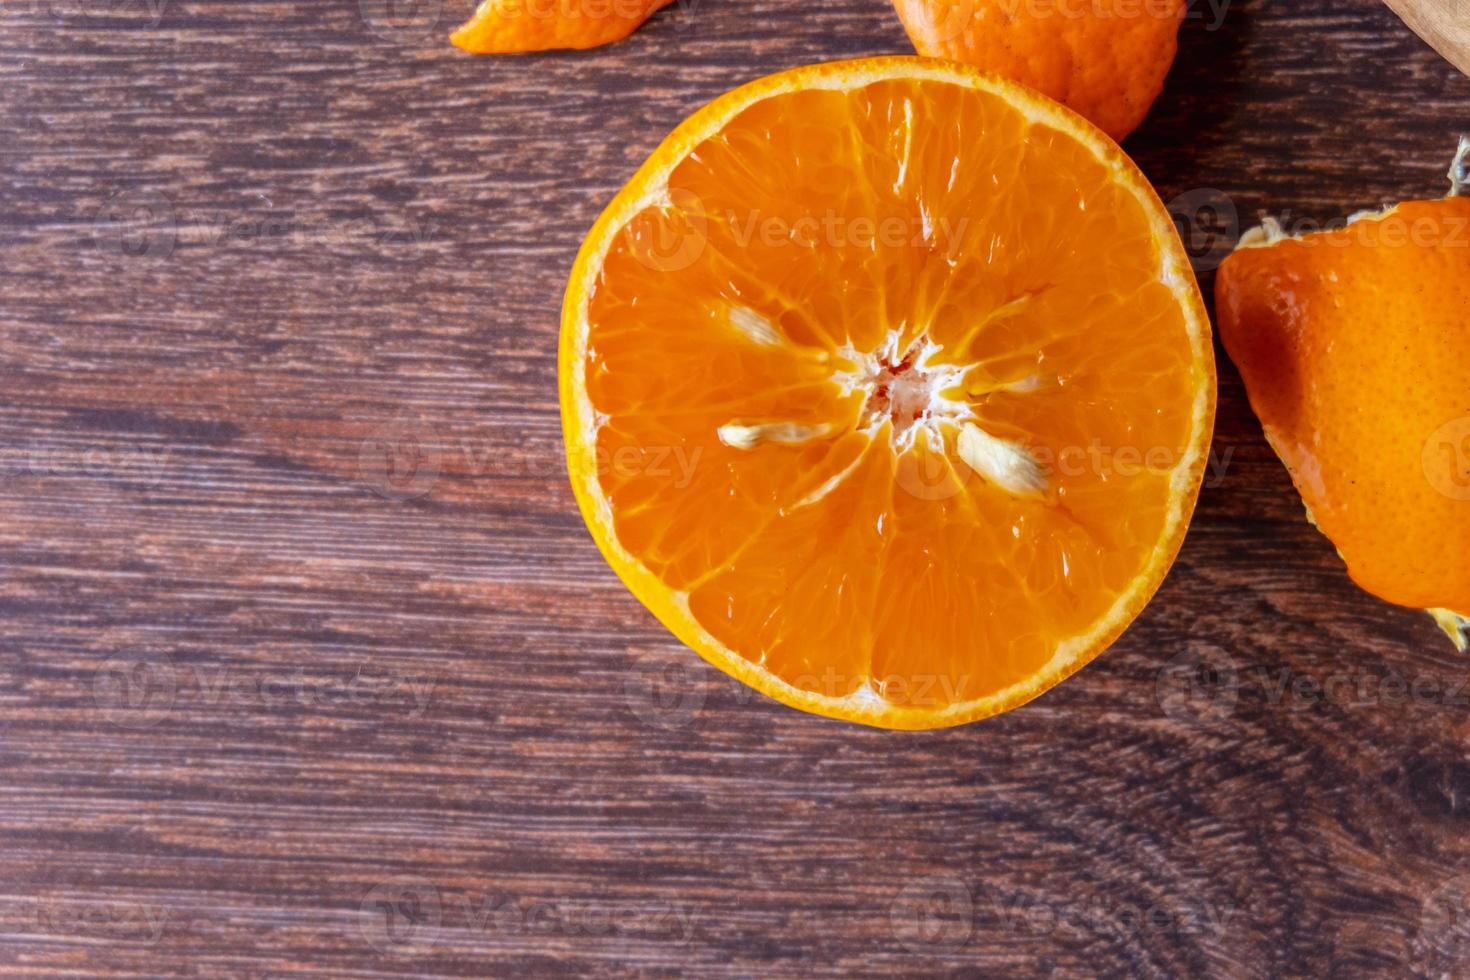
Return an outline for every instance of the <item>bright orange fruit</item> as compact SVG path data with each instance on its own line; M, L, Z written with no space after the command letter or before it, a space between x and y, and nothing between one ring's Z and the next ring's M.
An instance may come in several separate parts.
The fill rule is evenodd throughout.
M1110 140L1078 116L1024 87L961 65L913 58L880 58L794 69L725 94L676 129L608 206L581 247L564 301L559 374L572 485L592 534L623 581L675 634L716 666L775 698L810 711L890 728L929 728L982 718L1027 701L1090 661L1122 632L1158 587L1180 545L1199 487L1214 410L1214 374L1208 322L1175 226L1143 176Z
M894 0L895 9L919 54L959 61L1017 80L1075 109L1119 142L1139 126L1160 93L1177 52L1177 34L1188 5L1187 0Z
M1341 229L1285 238L1275 221L1248 234L1218 272L1217 309L1224 344L1240 371L1267 438L1286 466L1316 525L1333 541L1357 584L1388 601L1430 611L1463 650L1470 599L1470 313L1470 197L1452 196L1441 200L1407 202L1384 212L1360 216ZM1461 174L1470 148L1470 138L1462 143L1454 173Z
M483 0L472 17L451 35L452 44L472 53L520 53L556 49L585 49L613 43L627 37L655 12L674 0Z

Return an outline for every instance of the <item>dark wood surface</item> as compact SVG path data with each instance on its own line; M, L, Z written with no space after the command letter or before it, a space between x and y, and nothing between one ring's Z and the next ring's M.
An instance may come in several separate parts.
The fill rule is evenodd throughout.
M787 977L891 975L1230 977L1455 975L1470 970L1470 694L1466 666L1427 618L1360 594L1301 510L1223 358L1215 466L1181 557L1157 600L1107 656L1036 703L977 726L926 734L887 734L808 716L764 700L701 666L631 598L600 558L575 509L561 460L554 361L560 295L580 236L637 164L690 110L738 83L796 63L910 50L886 0L680 0L623 45L587 54L475 60L442 42L468 4L429 0L389 21L374 3L3 0L0 20L0 974L199 977L618 974ZM1207 294L1211 229L1270 212L1309 223L1407 196L1439 196L1455 134L1470 127L1470 86L1376 0L1240 0L1223 17L1198 3L1165 95L1128 147L1196 234Z

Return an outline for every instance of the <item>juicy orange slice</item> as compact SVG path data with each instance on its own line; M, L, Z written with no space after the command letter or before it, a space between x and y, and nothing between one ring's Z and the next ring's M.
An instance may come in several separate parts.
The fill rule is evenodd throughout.
M682 640L715 665L776 699L807 710L883 727L928 728L980 719L1028 700L1083 666L1118 636L1157 589L1181 542L1200 482L1215 403L1209 323L1171 218L1136 167L1091 124L1028 89L960 65L910 58L881 58L800 68L758 81L723 96L679 126L614 199L582 245L564 302L560 359L561 402L572 483L591 533L628 587Z
M923 55L958 60L1021 82L1073 108L1119 141L1138 127L1161 92L1177 52L1179 28L1190 5L1185 0L894 0L895 9L917 51Z
M673 0L483 0L472 17L451 35L450 41L461 49L473 53L521 53L557 49L585 49L613 43L627 37L656 11Z
M1366 590L1388 601L1429 611L1462 650L1470 620L1470 361L1470 197L1453 195L1442 200L1406 202L1385 212L1363 215L1341 228L1288 238L1274 221L1244 236L1240 248L1223 263L1216 280L1221 337L1238 368L1269 443L1287 467L1313 521L1338 549L1352 578ZM1465 138L1451 174L1458 195L1470 169L1470 144Z

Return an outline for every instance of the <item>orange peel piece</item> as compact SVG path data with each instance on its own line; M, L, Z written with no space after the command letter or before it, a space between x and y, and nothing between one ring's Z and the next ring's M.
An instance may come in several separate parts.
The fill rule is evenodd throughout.
M1450 174L1452 194L1442 199L1405 202L1386 210L1355 215L1343 227L1291 236L1273 219L1247 233L1218 271L1216 293L1220 332L1268 441L1287 469L1313 523L1333 542L1355 583L1386 601L1427 611L1463 651L1470 603L1470 363L1470 197L1464 196L1470 139L1463 139Z
M467 22L450 35L451 43L465 51L480 54L526 53L557 49L588 49L617 42L629 36L655 12L674 0L484 0Z

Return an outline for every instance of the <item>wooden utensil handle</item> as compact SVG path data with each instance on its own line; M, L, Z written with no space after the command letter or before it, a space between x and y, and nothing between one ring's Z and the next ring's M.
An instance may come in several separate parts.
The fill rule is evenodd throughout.
M1384 0L1415 31L1463 72L1470 75L1470 0Z

